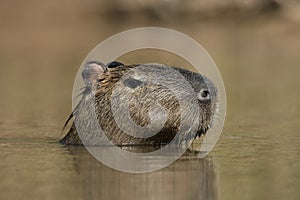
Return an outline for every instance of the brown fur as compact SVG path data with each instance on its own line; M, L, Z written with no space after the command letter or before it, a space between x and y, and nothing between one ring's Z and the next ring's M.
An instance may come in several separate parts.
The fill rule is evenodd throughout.
M177 133L181 117L185 118L190 124L196 123L196 113L192 112L185 116L181 116L179 102L171 90L163 85L153 84L147 79L147 74L153 71L159 74L169 67L164 65L157 64L154 64L137 69L142 65L131 65L127 66L121 65L116 67L103 69L103 72L96 78L92 85L86 85L85 93L83 92L81 101L73 112L75 123L73 122L65 137L60 142L64 144L83 144L78 134L76 127L81 129L80 130L86 140L85 144L95 145L95 142L99 134L95 133L91 129L94 125L87 110L94 107L99 124L107 137L113 144L122 146L131 145L156 145L169 143ZM148 138L139 138L126 134L119 128L114 119L110 103L113 89L119 97L129 105L130 116L135 123L140 126L147 126L150 122L149 111L155 105L160 104L164 109L168 115L165 125L156 135ZM217 101L217 91L211 81L199 74L178 68L172 68L181 73L191 84L197 95L203 88L207 88L211 94L211 99L206 101L201 101L191 94L186 94L183 101L183 108L190 101L195 101L199 106L199 110L201 114L196 136L203 135L212 123ZM131 77L135 77L136 75L146 77L145 84L143 81L132 79L141 85L135 88L126 87L124 82L121 77L126 76ZM176 91L183 91L183 95L185 89L175 76L177 74L168 74L165 80L161 80L175 85ZM190 140L195 138L189 137L189 131L185 131L184 134L184 140ZM193 125L187 124L182 124L187 130ZM129 91L133 91L132 95L129 99L126 95ZM76 118L81 119L76 122Z

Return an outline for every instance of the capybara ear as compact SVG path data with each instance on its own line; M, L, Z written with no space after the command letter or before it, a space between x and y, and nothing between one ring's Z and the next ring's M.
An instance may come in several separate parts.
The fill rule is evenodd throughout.
M106 65L99 61L90 61L86 63L85 66L84 70L82 72L82 77L84 81L87 85L89 85L91 84L93 80L97 79L101 79L102 78L104 73L107 71L107 67Z
M107 64L108 69L109 68L114 68L120 66L124 66L124 64L120 62L117 61L113 61Z

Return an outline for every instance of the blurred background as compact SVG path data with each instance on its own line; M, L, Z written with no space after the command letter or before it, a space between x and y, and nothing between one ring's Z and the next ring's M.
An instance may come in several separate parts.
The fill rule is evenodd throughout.
M230 199L298 199L300 195L300 146L300 77L300 1L294 0L162 0L114 0L108 1L84 0L40 1L35 0L23 1L14 0L8 1L0 0L0 89L1 93L0 104L0 199L36 198L53 199L80 198L87 193L82 191L82 182L73 166L74 156L58 145L49 143L62 137L60 132L66 118L71 111L71 101L73 82L77 71L82 61L92 48L111 35L136 27L156 26L174 29L190 36L203 45L217 64L222 75L227 94L227 116L224 129L218 143L211 154L213 158L217 176L213 198ZM177 173L177 169L172 168L170 172Z

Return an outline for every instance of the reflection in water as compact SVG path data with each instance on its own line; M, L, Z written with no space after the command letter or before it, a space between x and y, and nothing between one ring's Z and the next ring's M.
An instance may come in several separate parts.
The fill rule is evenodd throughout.
M185 156L175 162L171 165L161 170L149 173L136 174L121 172L107 167L90 155L86 149L82 147L68 147L69 151L74 155L75 167L83 182L83 191L84 199L100 199L107 200L116 199L141 200L154 199L158 200L163 199L169 200L184 199L189 200L212 199L217 199L218 195L217 183L217 175L212 158L204 159L193 158L191 155Z

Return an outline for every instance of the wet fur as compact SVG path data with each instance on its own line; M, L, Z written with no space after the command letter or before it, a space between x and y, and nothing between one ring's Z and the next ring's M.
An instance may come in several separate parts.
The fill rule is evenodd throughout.
M140 71L136 70L139 65L132 65L126 66L119 64L111 68L107 67L103 71L92 84L87 84L82 94L82 98L78 105L68 118L64 127L74 118L72 124L64 138L59 141L63 144L70 145L80 145L82 142L78 135L74 122L77 117L81 119L76 124L81 130L86 139L85 144L95 145L95 139L98 135L89 129L93 126L87 111L92 105L96 110L98 122L108 138L113 144L121 146L132 145L156 145L167 144L173 139L177 132L180 124L180 108L179 103L173 93L164 86L152 84L147 82L143 85L143 80L142 82L131 80L127 83L126 82L120 83L121 76L130 74L134 75L147 74L147 70L159 72L169 67L164 65L156 64L149 65ZM160 132L153 136L148 138L137 138L129 135L121 131L118 127L113 117L110 103L112 92L116 84L124 84L117 93L121 98L126 92L126 90L134 90L134 96L130 99L125 99L125 101L130 101L130 114L133 121L140 126L144 126L150 123L150 119L148 113L150 108L154 103L158 103L164 107L168 114L167 120ZM192 96L185 97L186 101L192 100L197 101L201 114L196 136L202 136L212 124L213 117L216 109L217 97L217 91L213 83L203 76L193 72L179 68L172 68L184 76L190 83L197 95L201 89L206 88L210 90L211 96L211 100L201 102ZM164 81L172 82L179 91L185 90L177 80L174 74L169 74ZM195 118L196 113L191 113L183 117L192 123L196 123ZM189 123L185 125L187 130L182 138L186 140L194 140L189 137ZM151 101L155 98L156 102Z

